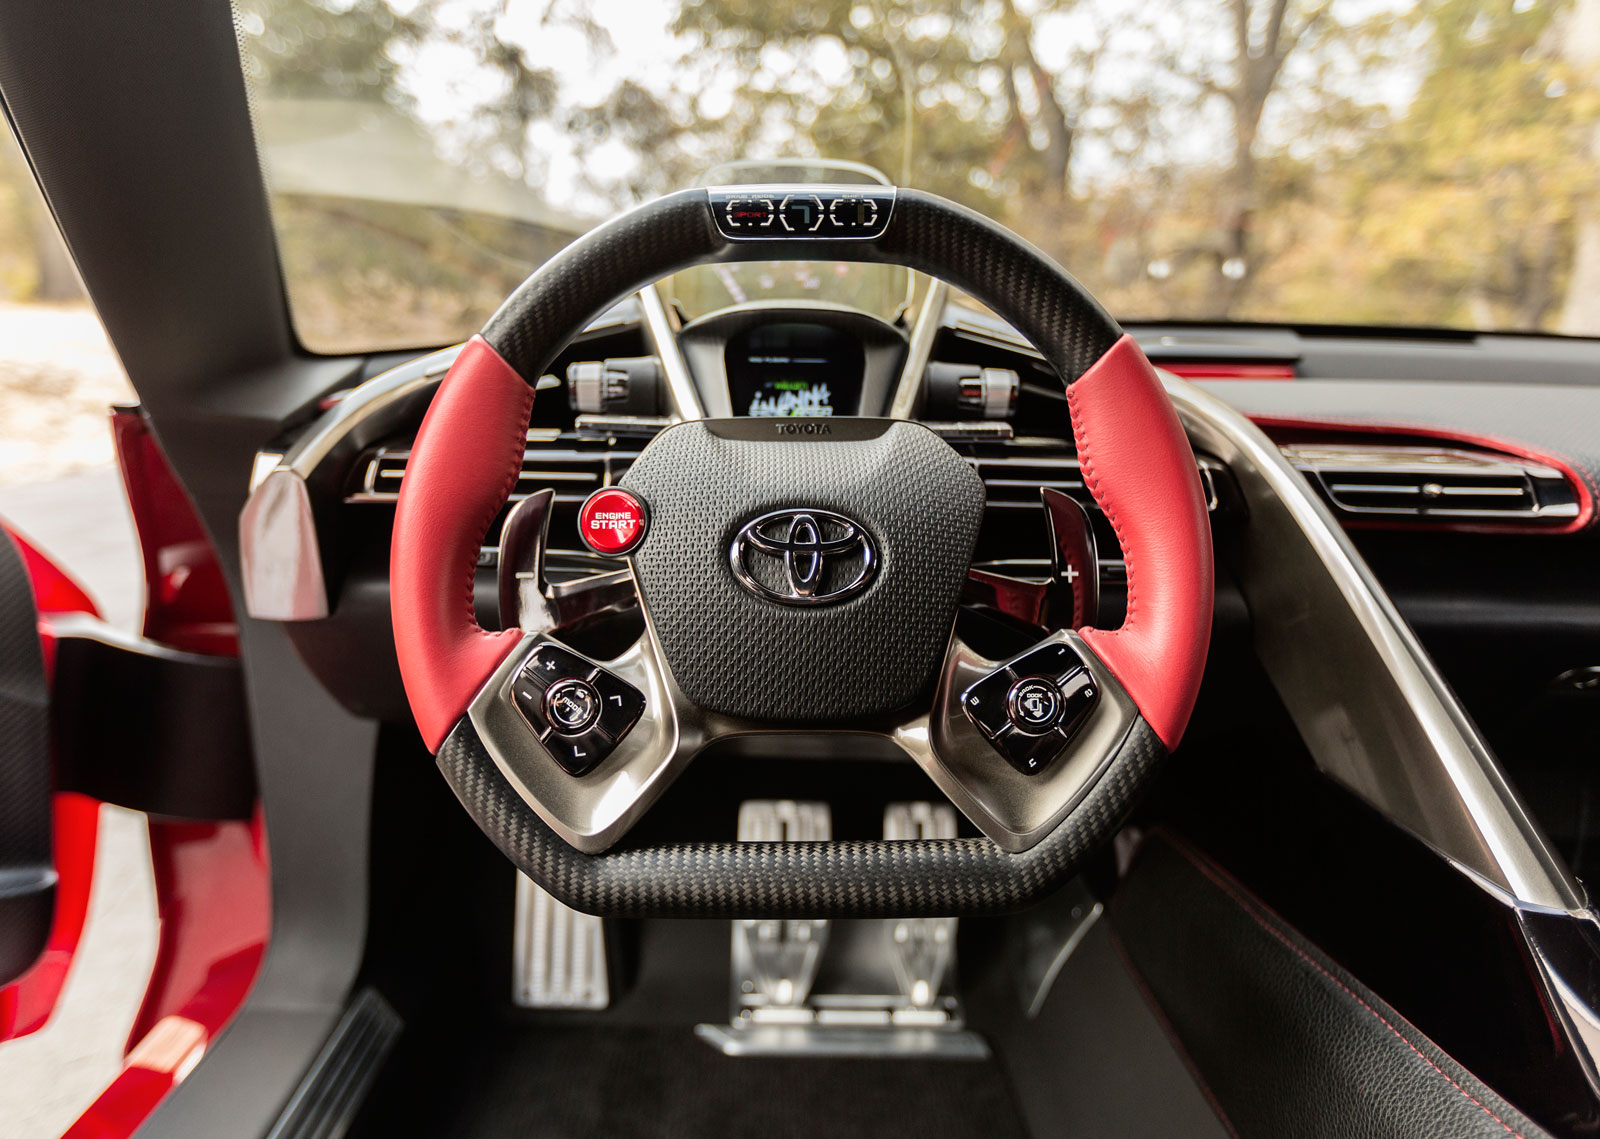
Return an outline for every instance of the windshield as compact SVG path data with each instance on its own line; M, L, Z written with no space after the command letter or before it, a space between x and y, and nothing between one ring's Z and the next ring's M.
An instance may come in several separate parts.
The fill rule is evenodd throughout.
M821 157L870 164L897 182L952 197L1017 230L1075 273L1120 319L1383 325L1600 334L1600 2L1586 0L797 0L237 0L237 21L294 320L303 343L321 352L432 345L470 336L523 276L575 235L630 203L689 185L727 162ZM696 310L758 298L765 276L702 279L679 302ZM806 295L861 276L815 264L772 283L774 296Z

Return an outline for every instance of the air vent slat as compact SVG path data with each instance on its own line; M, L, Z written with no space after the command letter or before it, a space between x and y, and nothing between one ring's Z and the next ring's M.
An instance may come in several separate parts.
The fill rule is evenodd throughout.
M1086 492L1077 458L1071 452L1051 451L1014 443L983 446L985 453L967 456L985 483L988 508L1006 510L1024 508L1035 510L1039 508L1039 488L1048 487L1073 495L1092 509L1094 504ZM993 452L1014 449L1035 453L1007 454Z
M542 489L553 488L557 504L578 504L594 490L615 483L638 456L636 451L621 452L608 449L602 442L587 450L575 436L545 432L530 432L530 445L509 498L519 500ZM358 464L359 480L345 501L367 503L392 503L397 499L409 456L407 449L378 448Z
M1338 446L1295 444L1282 447L1284 455L1317 487L1340 514L1353 518L1363 517L1447 521L1561 522L1578 514L1575 491L1560 472L1542 464L1520 462L1514 458L1457 448L1377 444Z
M1049 449L1061 444L1041 445L1038 441L1020 441L974 447L980 453L966 455L985 483L988 508L992 510L1038 510L1040 506L1039 488L1050 488L1070 494L1090 510L1098 512L1099 508L1088 491L1078 458L1072 451ZM1217 508L1215 488L1207 465L1215 462L1208 459L1201 462L1201 476L1206 492L1208 510Z

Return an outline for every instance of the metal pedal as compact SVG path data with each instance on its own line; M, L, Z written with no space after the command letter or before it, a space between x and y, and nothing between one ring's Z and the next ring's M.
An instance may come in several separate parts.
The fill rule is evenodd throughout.
M795 1009L804 1004L814 981L828 935L828 921L755 919L733 922L732 964L735 983L749 1006L762 1008L770 1016L783 1016L782 1010ZM826 803L785 800L750 800L741 804L737 825L738 842L828 841L831 837L831 813Z
M954 956L957 922L956 918L918 918L897 920L886 923L895 975L904 996L915 1010L931 1010L940 992ZM884 813L883 836L886 841L906 841L922 839L953 839L958 834L954 809L949 805L913 802L888 804Z
M991 1055L984 1039L966 1029L959 999L953 991L955 918L888 921L877 919L826 921L735 921L733 935L731 1016L728 1024L699 1024L695 1033L727 1056L920 1056L973 1060ZM821 841L831 837L831 822L826 804L755 800L741 806L738 834L741 841ZM957 827L953 809L925 803L892 804L885 812L884 834L887 839L954 837Z
M562 1009L605 1009L610 997L602 918L569 909L524 874L518 872L515 900L513 1002L520 1007Z

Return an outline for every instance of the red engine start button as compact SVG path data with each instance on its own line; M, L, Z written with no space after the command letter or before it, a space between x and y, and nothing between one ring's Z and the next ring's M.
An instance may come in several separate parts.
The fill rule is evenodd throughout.
M595 552L606 556L619 557L630 553L643 539L647 525L647 514L644 504L627 490L608 488L590 494L580 509L578 520L580 538Z

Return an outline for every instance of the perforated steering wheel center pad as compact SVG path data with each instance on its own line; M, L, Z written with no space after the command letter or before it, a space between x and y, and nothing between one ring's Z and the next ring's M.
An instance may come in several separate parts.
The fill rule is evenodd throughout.
M666 660L682 692L707 710L745 719L814 722L867 717L901 708L925 692L943 655L983 515L984 487L970 465L931 430L905 421L840 419L813 421L807 434L788 419L690 421L665 431L647 446L621 483L649 504L652 528L633 557L634 575ZM741 532L754 518L781 513L804 519L822 512L851 521L863 532L841 561L841 586L864 558L876 559L875 571L865 588L838 601L799 605L777 603L740 581L734 565L741 552L753 572L785 572L779 558L735 548Z

